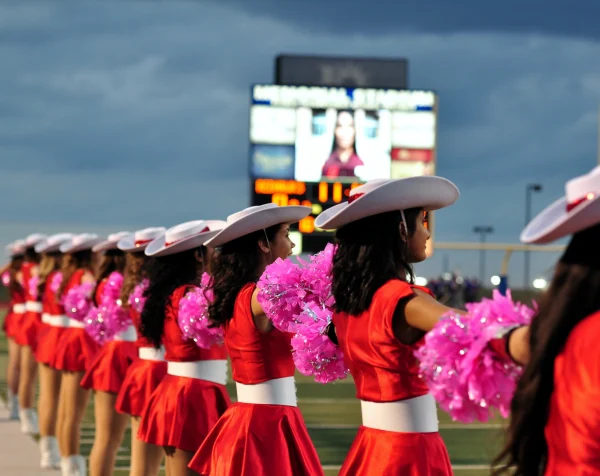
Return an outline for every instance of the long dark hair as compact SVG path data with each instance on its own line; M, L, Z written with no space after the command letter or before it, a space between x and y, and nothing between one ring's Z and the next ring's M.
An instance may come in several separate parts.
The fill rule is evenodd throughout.
M10 280L8 288L10 292L19 293L23 291L23 287L22 286L17 279L17 275L20 270L23 263L24 259L23 255L12 256L8 270L9 272Z
M500 474L515 466L517 472L511 473L520 476L536 476L544 473L548 457L548 449L544 434L549 413L550 401L554 388L554 366L555 360L562 350L572 330L584 319L600 309L600 257L596 250L600 239L600 224L574 235L565 252L557 265L553 279L540 304L539 310L532 322L530 330L530 359L518 384L511 406L511 418L507 433L507 441L503 450L495 461L495 465L503 465L493 474Z
M164 331L164 323L170 296L179 287L185 285L199 285L199 275L202 269L202 264L195 257L199 251L204 258L206 252L201 248L195 248L181 253L155 258L149 271L149 285L143 296L147 298L142 312L140 330L143 336L153 343L156 348L160 348Z
M123 273L125 266L125 256L124 252L118 249L111 249L103 252L95 274L96 285L92 296L95 296L98 288L103 280L109 276L113 272Z
M210 319L214 326L222 326L232 318L237 295L246 284L257 281L260 276L260 251L259 244L260 240L266 245L266 241L273 242L276 234L281 228L281 223L274 226L243 236L224 245L214 253L211 263L212 280L210 286L214 294L214 298L208 309Z
M412 283L414 278L413 271L409 261L409 253L408 244L402 238L400 231L402 216L400 211L393 211L364 218L351 223L337 230L336 235L337 249L333 259L332 278L332 293L336 302L334 310L352 315L358 315L368 309L376 291L390 279L400 278ZM412 236L416 230L417 218L423 211L419 208L404 210L408 237Z
M126 253L125 258L124 280L120 297L123 308L129 308L129 297L133 291L136 285L140 283L145 278L147 278L150 265L154 258L146 256L142 251L137 253Z
M87 271L92 272L92 262L93 256L92 251L89 249L63 255L62 264L61 263L62 280L57 295L59 297L63 297L63 293L64 293L69 281L74 273L79 269L83 268Z
M36 263L36 264L40 262L40 258L41 258L40 254L36 252L34 247L27 247L24 252L24 261L27 262Z

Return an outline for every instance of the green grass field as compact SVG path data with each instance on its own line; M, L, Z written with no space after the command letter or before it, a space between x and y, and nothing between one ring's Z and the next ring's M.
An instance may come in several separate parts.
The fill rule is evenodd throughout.
M359 402L355 398L355 389L351 380L329 385L319 385L300 375L297 380L299 406L303 414L311 436L319 454L327 476L336 475L356 433L361 418ZM499 449L503 439L502 428L503 422L499 419L493 423L468 425L453 423L447 415L440 411L439 417L441 434L447 445L456 476L478 476L489 475L488 465ZM82 453L88 455L92 446L94 435L93 401L88 407L82 430ZM127 474L130 463L130 434L129 429L119 451L116 475L123 476ZM3 335L0 339L0 393L4 398L6 390L5 378L7 355L7 343ZM233 384L229 384L230 395L235 396L235 388Z

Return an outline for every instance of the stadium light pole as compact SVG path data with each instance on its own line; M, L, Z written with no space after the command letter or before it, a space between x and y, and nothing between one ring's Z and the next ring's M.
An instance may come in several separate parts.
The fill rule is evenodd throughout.
M480 234L480 240L481 244L484 244L486 240L486 235L494 232L493 227L489 226L475 226L473 229L474 233ZM483 246L480 251L480 281L482 286L485 286L485 249Z
M543 188L541 184L537 183L532 184L527 184L526 189L525 217L525 223L526 227L531 220L531 216L532 194L534 192L538 193L542 191ZM530 285L530 252L525 250L524 259L524 289L529 289Z

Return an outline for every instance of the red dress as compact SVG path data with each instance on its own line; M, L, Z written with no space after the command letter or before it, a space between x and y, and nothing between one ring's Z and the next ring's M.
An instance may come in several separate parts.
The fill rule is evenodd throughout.
M57 344L57 349L50 366L58 370L72 372L84 372L90 365L94 358L99 346L85 330L82 323L74 319L69 319L69 326L63 333ZM79 269L71 276L63 294L75 286L80 284L86 270ZM102 294L103 282L97 288L95 299L98 304L99 301L98 297Z
M3 329L8 337L16 341L20 325L23 321L25 310L25 301L23 292L20 290L16 291L12 290L10 294L10 300L9 309L3 324Z
M300 412L295 403L295 390L293 379L295 369L292 358L290 341L291 336L274 329L267 334L259 333L254 324L251 309L251 297L257 285L250 283L241 290L236 299L233 318L227 324L225 330L225 341L232 361L233 379L237 384L238 402L231 406L212 430L188 466L201 475L220 476L245 476L266 475L289 476L323 476L323 469ZM278 398L265 398L271 389L276 396L276 386L291 384L293 401L286 400L285 404L268 404L268 400L277 402ZM257 393L266 390L261 399Z
M38 333L38 341L36 347L35 355L38 362L49 366L53 360L56 353L57 343L67 329L68 319L64 314L64 308L58 301L56 294L51 288L51 282L58 271L54 271L48 275L45 284L42 300L42 305L43 309L42 320Z
M81 387L89 390L100 391L108 393L118 394L125 377L127 371L129 367L137 357L137 350L135 343L137 336L135 328L131 326L116 336L112 341L108 342L101 346L94 359L91 363L80 383Z
M135 417L140 417L152 394L166 375L167 371L167 364L164 358L164 350L155 348L140 332L141 320L141 315L131 307L129 311L137 331L138 335L135 345L138 356L128 368L118 395L115 407L118 412L128 414Z
M545 429L545 436L548 447L548 460L545 476L596 476L600 474L600 347L598 343L600 339L600 311L579 323L570 334L562 351L555 360L554 369L554 388L551 398L549 415Z
M23 280L23 288L26 312L23 317L17 336L17 343L21 346L30 346L35 353L35 347L37 343L37 335L41 322L42 304L29 292L29 280L31 280L33 268L37 266L36 263L24 262L21 269Z
M413 294L412 286L400 280L390 280L375 292L370 308L358 316L350 316L344 313L334 313L333 318L336 334L346 362L354 379L363 414L363 423L341 468L340 475L357 476L367 475L390 476L444 476L453 474L451 465L445 445L437 430L437 416L435 404L428 392L428 387L418 374L418 363L413 354L416 345L404 345L394 335L392 322L395 309L400 300Z
M227 356L224 346L214 346L209 349L201 349L192 341L184 339L177 321L179 302L191 286L181 286L174 291L165 312L164 335L165 358L168 363L168 372L151 396L141 418L138 437L145 442L164 447L172 447L189 452L195 452L210 431L231 403L225 385L227 377Z

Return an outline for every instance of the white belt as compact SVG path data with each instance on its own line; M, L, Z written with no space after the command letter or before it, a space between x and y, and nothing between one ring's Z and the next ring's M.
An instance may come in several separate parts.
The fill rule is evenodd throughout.
M41 313L42 311L42 305L40 302L34 301L28 301L25 303L25 307L26 311L31 312Z
M50 315L49 314L47 323L51 326L56 327L62 327L64 328L69 327L69 323L70 319L67 316L63 315Z
M68 326L66 327L73 328L84 328L85 326L85 324L84 323L77 320L76 319L68 318Z
M227 360L207 360L203 361L183 362L168 362L168 366L167 373L171 375L199 379L204 380L219 384L225 385L227 382Z
M13 304L12 309L13 313L19 314L23 314L26 312L26 308L25 304Z
M114 340L118 341L135 342L137 339L137 333L135 328L132 324L129 327L115 336Z
M142 347L138 349L138 357L143 360L158 361L164 361L164 348L157 349L153 347Z
M42 313L41 319L42 323L44 323L48 324L51 316L49 313Z
M296 389L294 377L286 377L267 381L262 383L247 385L236 382L237 397L237 401L241 403L260 404L281 405L297 407Z
M392 402L370 402L361 400L362 422L365 427L392 432L407 433L433 433L438 432L438 426L437 411L434 398L430 393L426 395L405 400Z

